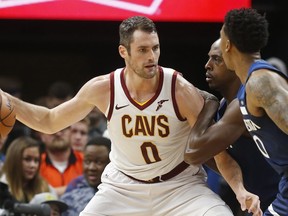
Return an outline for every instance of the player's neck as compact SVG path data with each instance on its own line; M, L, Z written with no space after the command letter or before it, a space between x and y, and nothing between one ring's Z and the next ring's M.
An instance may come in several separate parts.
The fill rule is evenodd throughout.
M142 96L148 94L154 94L156 91L158 87L159 83L159 73L158 73L153 77L149 79L144 78L139 76L140 75L133 73L128 74L130 75L125 74L125 83L131 95L131 93L134 93L136 95Z
M239 78L235 79L230 82L229 83L226 87L225 90L220 91L221 95L226 99L228 104L233 100L234 100L237 95L237 93L240 87L241 83L239 79L237 79Z
M245 83L247 78L248 72L252 64L257 60L261 59L261 56L259 52L254 52L256 53L247 54L243 54L238 58L237 63L235 69L235 71L237 75L240 79L242 84L244 84Z

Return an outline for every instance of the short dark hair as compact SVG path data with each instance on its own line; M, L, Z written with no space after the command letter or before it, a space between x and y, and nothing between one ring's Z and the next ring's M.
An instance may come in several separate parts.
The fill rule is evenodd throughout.
M249 8L241 8L239 9L233 9L229 11L225 16L224 21L224 25L223 29L232 44L234 44L240 52L247 53L251 53L258 52L264 47L265 47L268 41L269 34L268 29L268 22L264 16L258 13L255 9Z
M111 140L105 137L101 136L96 136L92 138L91 138L86 145L85 148L88 146L92 145L101 146L101 145L105 146L108 150L110 153L111 147Z
M154 32L157 33L157 31L155 23L150 19L144 16L134 16L127 19L123 20L119 27L119 32L120 40L119 44L124 46L128 51L129 53L130 49L130 45L133 40L133 37L132 37L135 30L140 30L145 32L150 33Z

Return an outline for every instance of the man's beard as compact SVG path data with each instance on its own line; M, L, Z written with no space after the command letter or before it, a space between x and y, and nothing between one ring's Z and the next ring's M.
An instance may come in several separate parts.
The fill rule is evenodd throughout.
M56 152L63 152L70 148L70 146L69 142L66 141L62 139L55 139L57 140L53 140L51 144L50 142L50 145L47 147L49 151L53 152L51 153Z

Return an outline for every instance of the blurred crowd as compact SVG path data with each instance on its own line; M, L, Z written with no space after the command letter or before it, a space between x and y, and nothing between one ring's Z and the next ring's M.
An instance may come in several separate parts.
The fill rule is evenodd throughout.
M78 216L85 206L97 191L97 187L101 181L101 175L106 165L110 162L109 157L111 146L111 142L107 134L107 124L105 116L95 108L90 114L80 121L54 134L45 134L31 129L17 121L12 130L7 137L3 137L0 141L0 215L23 215L15 206L20 208L19 204L27 204L27 208L43 204L50 205L49 215L61 215ZM34 103L51 108L52 108L73 97L74 91L71 84L63 81L56 81L51 84L47 90L47 94L38 98ZM21 99L22 91L22 86L20 81L12 77L0 77L0 88Z

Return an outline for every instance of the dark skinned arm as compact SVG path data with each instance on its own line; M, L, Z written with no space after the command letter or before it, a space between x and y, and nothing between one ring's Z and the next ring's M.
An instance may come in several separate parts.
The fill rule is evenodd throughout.
M260 208L260 202L259 197L255 194L248 192L244 186L242 172L240 167L236 161L230 156L226 150L225 150L217 154L214 158L218 169L221 174L234 192L239 203L241 207L242 211L247 210L248 210L249 213L253 212L253 216L260 216L262 215L262 211Z
M205 100L205 105L200 113L196 122L189 134L187 148L185 154L185 160L187 163L196 165L204 163L218 154L232 144L244 133L246 129L244 124L242 115L239 108L239 103L237 99L234 99L229 105L226 110L222 118L217 122L211 125L216 112L215 107L216 107L215 103L211 100Z

